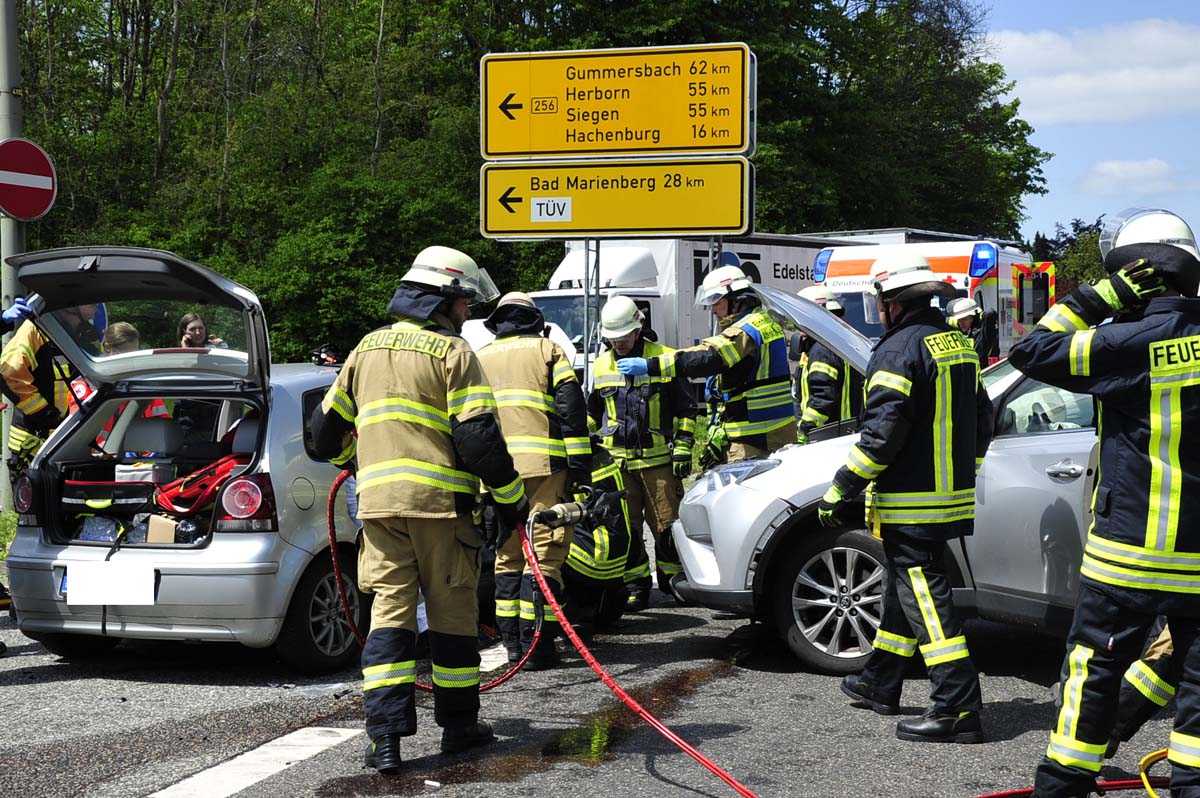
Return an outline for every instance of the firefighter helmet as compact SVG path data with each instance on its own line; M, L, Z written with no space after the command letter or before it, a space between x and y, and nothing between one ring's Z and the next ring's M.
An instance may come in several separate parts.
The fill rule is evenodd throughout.
M1165 243L1181 248L1196 258L1200 259L1200 253L1195 236L1186 222L1175 213L1161 209L1139 208L1127 208L1104 222L1101 232L1099 243L1102 258L1106 258L1112 249L1133 244L1148 243Z
M951 298L957 295L953 286L937 279L925 257L915 251L902 249L890 254L886 254L876 259L871 268L870 276L873 292L886 300L908 301L917 297L939 295Z
M955 325L959 321L970 316L981 317L983 312L977 302L973 299L962 297L951 301L946 307L947 320L950 324Z
M695 300L695 306L705 308L710 307L724 297L738 294L751 288L752 282L739 267L731 265L725 265L712 270L704 278L696 293Z
M485 269L480 269L471 257L457 250L441 246L430 246L418 253L411 267L400 281L425 286L448 298L468 298L474 303L490 302L499 296L499 291Z
M809 286L799 291L798 296L809 300L819 305L832 312L843 310L843 307L838 300L835 294L824 284Z
M607 301L601 310L600 318L601 326L601 337L608 340L621 338L641 328L643 323L644 315L629 297L617 295Z
M501 297L496 308L512 305L524 306L532 308L536 306L530 295L524 292L515 291L508 293Z

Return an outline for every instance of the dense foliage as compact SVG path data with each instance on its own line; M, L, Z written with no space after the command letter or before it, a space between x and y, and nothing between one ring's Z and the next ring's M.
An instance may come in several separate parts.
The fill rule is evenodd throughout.
M1057 295L1061 298L1081 283L1101 278L1106 274L1100 254L1099 241L1103 215L1090 224L1074 218L1069 225L1056 224L1053 237L1048 237L1039 232L1035 236L1031 251L1034 261L1054 261L1055 265Z
M538 288L561 254L561 243L502 244L481 239L478 232L478 62L487 53L745 40L759 57L757 230L783 232L888 226L913 226L1016 238L1023 194L1044 191L1040 166L1049 155L1032 146L1000 67L981 56L980 13L966 0L580 0L574 3L458 0L18 0L26 135L44 146L56 160L62 182L57 207L29 231L29 247L100 243L164 247L211 266L257 290L266 305L277 360L296 359L324 340L346 346L386 318L386 304L402 267L423 245L442 243L462 247L490 269L502 288Z

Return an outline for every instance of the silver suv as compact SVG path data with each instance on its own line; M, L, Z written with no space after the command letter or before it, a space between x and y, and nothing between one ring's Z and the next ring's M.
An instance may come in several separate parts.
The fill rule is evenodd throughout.
M272 647L297 671L315 673L343 669L357 658L357 646L340 608L332 572L326 517L327 494L339 469L312 457L307 420L336 374L333 368L304 365L271 366L266 327L259 299L246 288L168 252L127 248L68 248L10 257L22 291L40 293L47 305L35 324L56 344L67 362L81 406L53 432L13 491L19 526L6 564L20 630L56 654L75 657L102 654L123 638L230 641L253 647ZM123 321L136 327L142 347L126 351L98 351L69 333L63 309L97 303L96 328ZM342 507L335 513L340 561L360 628L367 628L370 606L355 585L355 531ZM199 311L211 338L202 346L187 346L176 329L183 314Z

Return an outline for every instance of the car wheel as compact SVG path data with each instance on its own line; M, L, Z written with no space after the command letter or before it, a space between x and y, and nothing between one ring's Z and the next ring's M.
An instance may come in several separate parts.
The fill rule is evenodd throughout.
M51 653L67 659L82 660L100 657L106 654L119 644L120 638L105 636L83 635L56 633L36 633L27 636L44 646Z
M358 658L360 649L340 601L329 555L324 553L311 563L296 588L275 648L278 655L292 669L305 674L323 674L345 669ZM369 600L357 588L356 566L353 557L338 557L347 599L360 630L365 634L369 627Z
M772 587L775 622L793 654L807 666L829 673L843 674L861 671L870 653L881 615L884 571L882 543L862 529L823 530L802 534L789 541L791 550L775 574Z

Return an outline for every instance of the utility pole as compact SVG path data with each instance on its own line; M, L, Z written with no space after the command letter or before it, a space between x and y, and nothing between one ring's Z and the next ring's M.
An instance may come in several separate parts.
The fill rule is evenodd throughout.
M21 136L23 132L23 122L20 85L21 79L18 52L19 41L17 21L16 0L0 0L0 141ZM7 308L12 304L15 285L14 269L6 263L9 256L23 252L25 248L24 223L0 214L0 307ZM7 464L8 443L12 418L12 407L3 410L0 462L0 509L7 510L12 508L12 496Z

